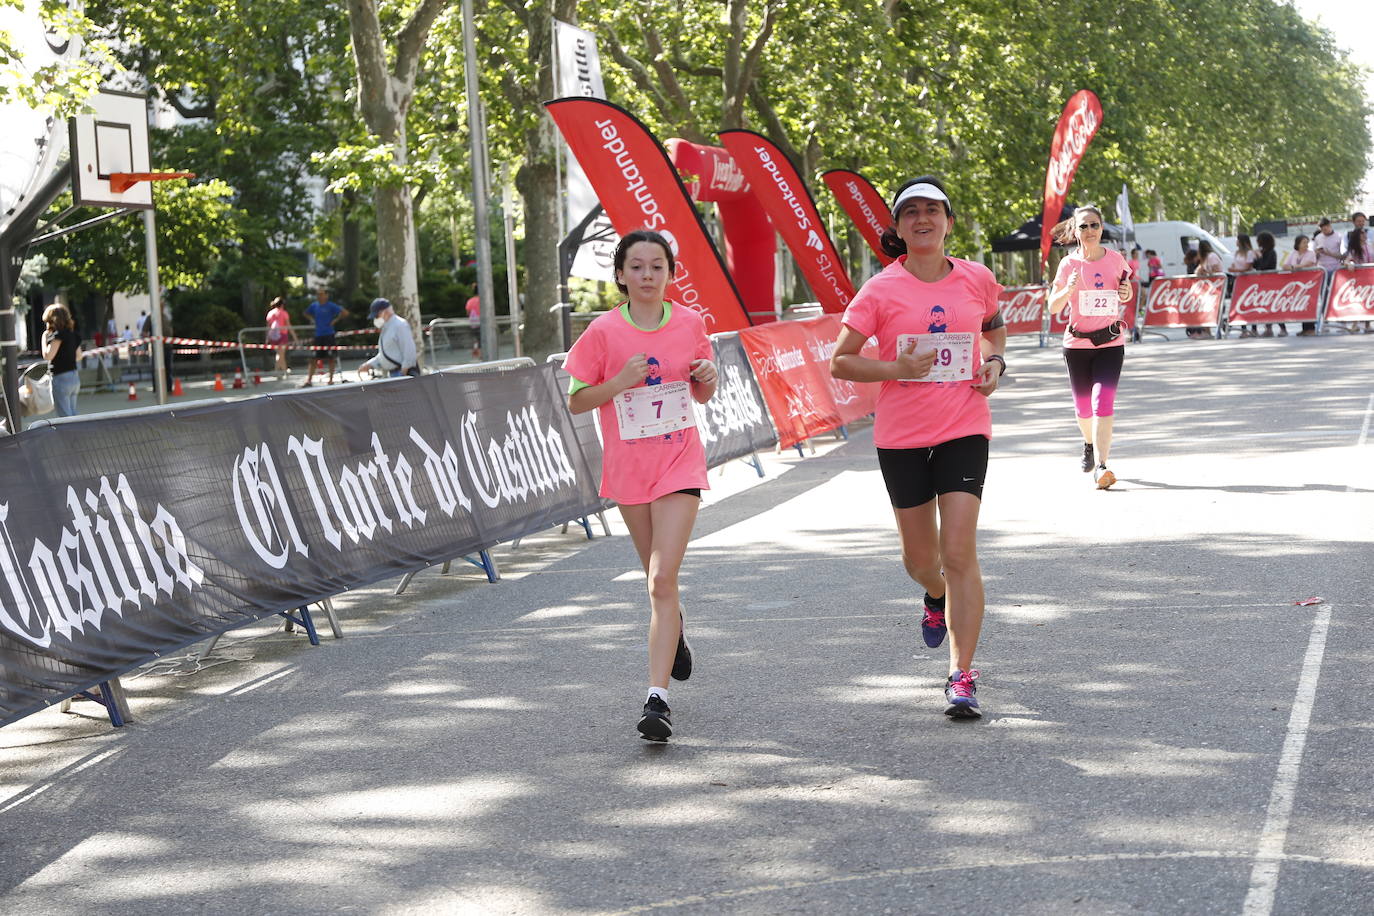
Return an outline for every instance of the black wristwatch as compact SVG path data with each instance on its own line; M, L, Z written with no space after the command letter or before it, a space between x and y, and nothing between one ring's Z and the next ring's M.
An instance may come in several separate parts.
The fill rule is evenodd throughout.
M1000 354L991 354L985 357L985 361L991 360L995 360L1001 364L1001 369L999 373L1000 378L1007 370L1007 365L1005 359Z

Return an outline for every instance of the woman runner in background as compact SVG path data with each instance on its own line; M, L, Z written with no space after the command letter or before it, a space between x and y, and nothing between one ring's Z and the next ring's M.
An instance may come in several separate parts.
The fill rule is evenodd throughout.
M999 284L983 264L945 256L945 241L953 223L953 211L942 182L927 175L901 185L892 204L893 223L882 235L883 250L897 259L868 281L848 306L830 364L833 377L859 382L881 382L873 430L879 465L894 510L906 572L925 589L922 629L925 643L934 649L950 635L950 660L945 692L945 714L959 719L982 716L975 691L978 673L972 666L984 616L985 597L976 544L977 524L988 460L991 420L988 400L1005 368L1006 332L998 304ZM861 350L870 336L878 338L878 358L863 357Z
M1055 236L1064 244L1077 243L1078 247L1060 262L1048 301L1052 314L1070 303L1069 321L1063 337L1064 354L1079 429L1084 440L1081 471L1092 472L1098 489L1107 489L1117 481L1108 465L1114 422L1114 400L1124 359L1125 325L1120 318L1120 305L1130 301L1133 293L1127 265L1119 253L1101 245L1103 222L1099 209L1090 206L1076 209L1072 218L1054 227Z
M600 494L617 502L646 574L651 608L649 632L649 688L637 729L645 740L666 741L672 733L668 695L668 677L685 681L692 672L692 655L686 640L677 579L707 480L705 451L696 429L690 399L705 403L715 393L717 374L703 320L695 310L664 300L665 289L675 272L675 258L667 240L656 232L640 229L621 238L613 259L616 284L629 300L593 321L571 349L564 367L573 378L568 405L574 414L596 409L605 447Z

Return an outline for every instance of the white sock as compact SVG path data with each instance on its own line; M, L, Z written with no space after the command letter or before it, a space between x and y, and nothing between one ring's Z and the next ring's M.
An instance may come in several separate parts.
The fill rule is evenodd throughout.
M668 703L668 692L666 687L655 687L651 686L648 690L646 701L656 693L667 706Z

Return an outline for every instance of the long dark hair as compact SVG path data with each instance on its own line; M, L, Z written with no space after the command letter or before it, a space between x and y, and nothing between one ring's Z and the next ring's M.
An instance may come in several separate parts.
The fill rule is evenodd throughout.
M52 325L56 331L73 330L74 324L70 312L66 307L57 302L48 306L45 310L42 317L44 322Z
M628 294L628 288L620 282L618 274L624 269L628 249L637 243L646 242L659 245L663 248L668 262L668 272L670 279L675 273L675 257L670 244L664 236L654 230L640 229L628 233L619 240L614 253L613 264L616 286L622 294Z
M893 223L884 229L880 236L880 247L889 257L896 258L906 254L907 250L906 244L896 232L895 222L896 214L893 213ZM929 184L935 187L948 197L948 191L938 177L931 175L922 175L903 182L894 193L891 201L895 203L905 189L918 184ZM947 201L942 201L948 219L953 220L954 214L951 204Z
M1256 240L1262 253L1269 253L1274 251L1275 247L1275 237L1268 231L1259 233Z
M1237 245L1238 251L1245 252L1252 252L1254 249L1249 235L1243 233L1237 235Z

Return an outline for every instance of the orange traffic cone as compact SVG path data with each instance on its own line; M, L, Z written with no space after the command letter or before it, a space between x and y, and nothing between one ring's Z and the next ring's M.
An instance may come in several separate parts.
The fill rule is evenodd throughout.
M235 369L235 376L232 385L232 389L243 389L245 386L241 367Z
M138 399L137 395L136 384L130 381L128 389L128 400L135 401Z
M179 378L174 378L172 393L173 396L180 396L184 394L182 383Z
M253 378L253 383L256 387L261 384L261 379L260 372L256 371L255 370Z
M213 390L218 391L222 391L226 389L223 383L221 373L216 372L215 375L215 379L213 387Z

